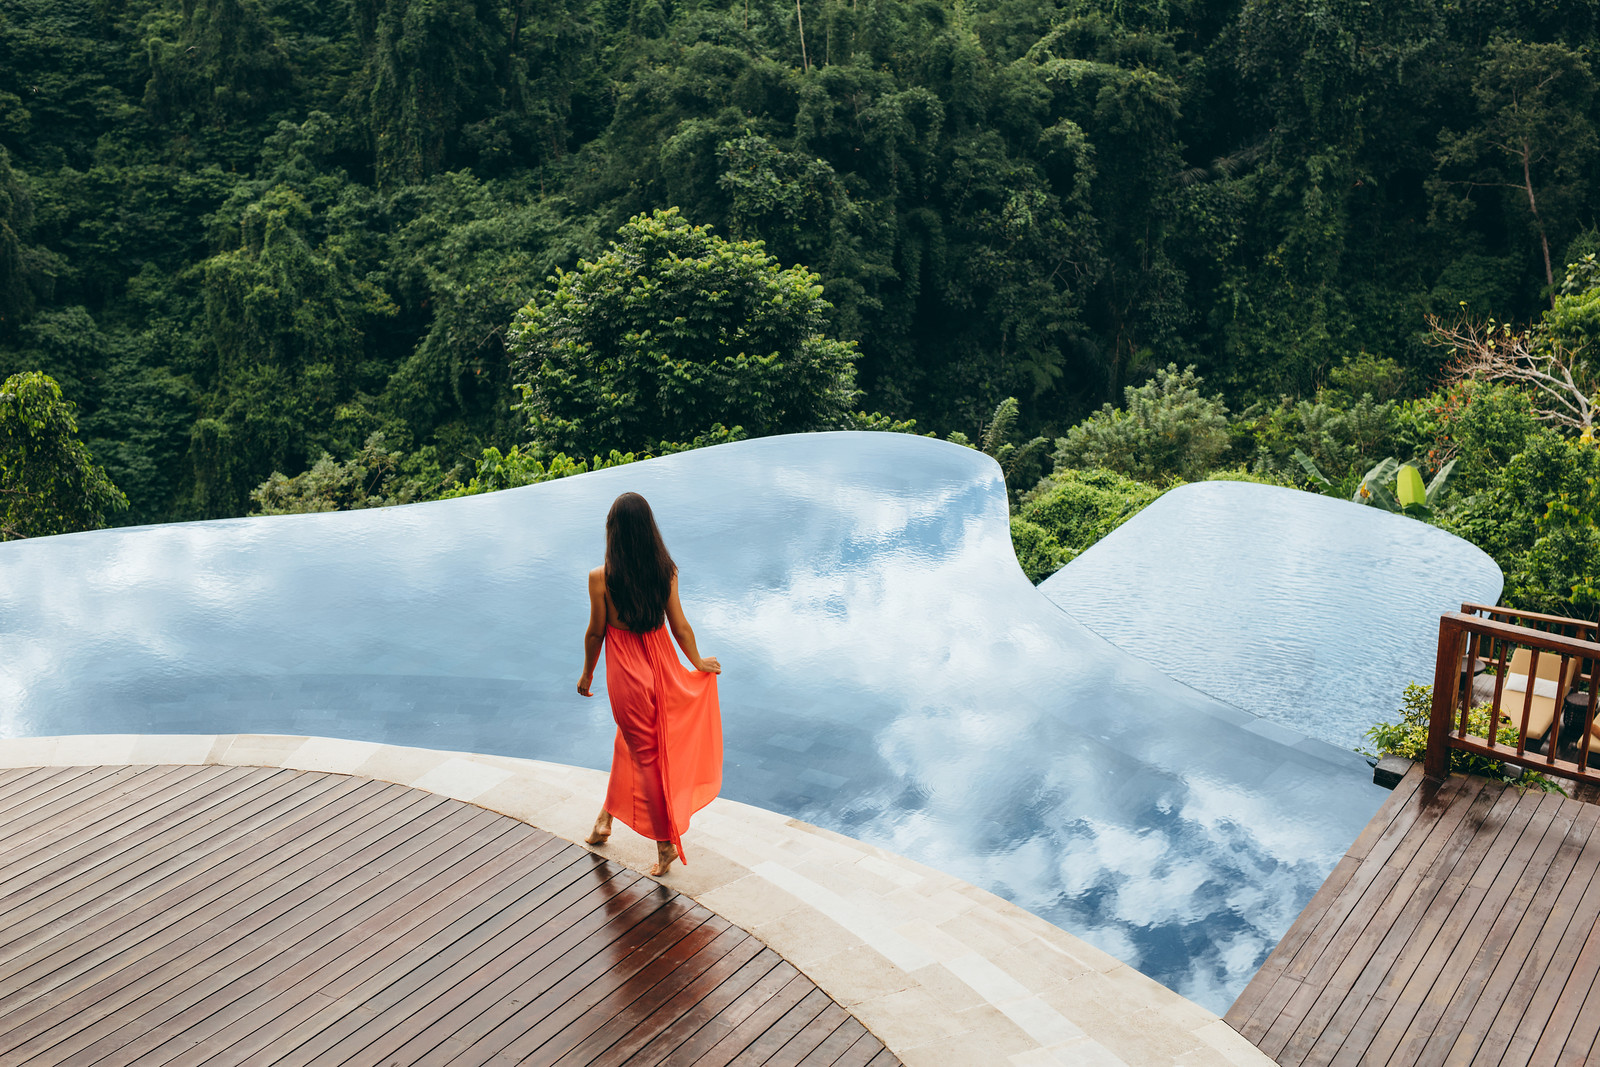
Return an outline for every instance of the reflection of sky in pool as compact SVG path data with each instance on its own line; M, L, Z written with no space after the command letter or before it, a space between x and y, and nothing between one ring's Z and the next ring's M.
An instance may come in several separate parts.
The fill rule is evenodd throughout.
M878 843L984 886L1079 934L1214 1010L1224 1010L1383 799L1361 759L1202 694L1096 637L1028 584L1012 557L999 469L975 451L906 435L833 434L756 440L497 494L376 511L212 522L93 533L0 545L0 733L11 736L95 732L287 732L502 753L604 768L613 731L606 702L575 695L586 613L584 572L602 559L602 516L616 492L637 489L651 499L683 574L684 603L705 651L722 659L728 795ZM1206 641L1218 627L1173 638Z
M1358 504L1283 488L1234 481L1187 484L1170 491L1041 585L1041 591L1097 634L1197 689L1345 748L1370 747L1364 733L1375 721L1393 719L1406 684L1432 682L1440 613L1458 610L1463 602L1497 603L1503 576L1492 559L1474 546L1425 523Z

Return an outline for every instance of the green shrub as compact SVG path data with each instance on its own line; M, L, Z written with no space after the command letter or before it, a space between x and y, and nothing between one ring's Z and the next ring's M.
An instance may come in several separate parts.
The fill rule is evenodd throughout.
M1018 547L1018 560L1036 583L1097 542L1159 496L1163 490L1109 470L1097 469L1081 471L1066 470L1049 477L1024 496L1017 518L1013 520L1013 541ZM1047 543L1026 527L1036 528L1051 540ZM1023 557L1024 549L1029 552L1034 571ZM1022 534L1017 533L1019 521L1025 525Z
M1033 522L1015 516L1010 519L1010 533L1017 560L1030 581L1037 584L1050 576L1066 562L1065 553L1061 546L1047 530Z
M1181 371L1172 363L1143 386L1125 389L1125 407L1119 410L1109 405L1069 430L1066 436L1057 441L1055 468L1104 468L1143 480L1172 479L1195 480L1214 467L1231 446L1226 407L1219 398L1202 396L1199 390L1202 381L1191 366Z
M1411 685L1406 686L1397 722L1378 722L1366 732L1376 751L1357 750L1372 759L1391 754L1418 761L1425 760L1433 697L1431 685ZM1459 773L1480 775L1502 781L1516 781L1549 792L1566 793L1561 787L1545 775L1529 771L1518 777L1515 768L1483 756L1452 748L1450 752L1450 771ZM1487 705L1469 710L1468 732L1480 736L1486 736L1492 709ZM1517 742L1517 728L1502 724L1496 735L1497 742L1514 746Z
M443 493L442 497L447 499L514 488L622 465L647 457L633 453L621 453L614 449L606 456L597 455L589 459L575 459L559 452L544 460L515 446L504 455L495 447L486 448L476 463L476 471L470 480Z
M1215 470L1205 476L1204 481L1230 481L1269 485L1287 488L1299 488L1291 476L1283 472L1269 470L1253 471L1241 467L1237 468Z

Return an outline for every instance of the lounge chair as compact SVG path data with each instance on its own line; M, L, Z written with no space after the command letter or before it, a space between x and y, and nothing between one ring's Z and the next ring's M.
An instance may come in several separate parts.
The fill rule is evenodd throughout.
M1565 672L1562 668L1562 656L1553 652L1542 653L1539 657L1530 697L1528 679L1531 652L1526 647L1514 650L1507 667L1499 708L1503 721L1520 728L1525 707L1529 710L1527 736L1530 746L1548 732L1571 684L1577 665L1577 659L1567 659Z

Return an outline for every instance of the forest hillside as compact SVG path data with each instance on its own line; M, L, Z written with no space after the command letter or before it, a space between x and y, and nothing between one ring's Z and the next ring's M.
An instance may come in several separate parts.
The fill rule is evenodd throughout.
M1510 585L1540 604L1594 614L1597 494L1580 422L1548 418L1549 396L1471 359L1496 335L1576 370L1576 395L1593 398L1600 170L1595 70L1600 1L1564 0L5 0L0 5L0 378L36 371L53 379L107 485L84 508L99 521L147 522L387 503L510 484L744 435L850 425L954 435L1005 457L1019 508L1019 549L1037 578L1088 536L1038 501L1086 492L1115 510L1177 480L1222 472L1358 497L1374 464L1410 460L1431 481L1460 455L1427 517L1475 539L1524 578L1543 522L1570 531L1562 560ZM1497 478L1525 455L1542 472L1519 500L1527 543L1506 544ZM693 363L705 346L732 352L708 372Z

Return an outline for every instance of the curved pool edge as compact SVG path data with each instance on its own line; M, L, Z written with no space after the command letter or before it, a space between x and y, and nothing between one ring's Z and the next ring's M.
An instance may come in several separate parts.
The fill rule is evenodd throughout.
M1214 1014L1065 931L987 891L878 847L754 806L719 798L697 815L684 842L691 862L670 872L664 883L757 936L864 1024L909 1067L1009 1064L1030 1067L1054 1063L1264 1065L1273 1062ZM480 806L582 845L605 787L604 772L542 761L309 736L251 734L165 735L127 734L0 739L0 767L177 764L256 766L347 774L400 784ZM595 851L642 872L654 860L654 845L620 827L611 843Z

